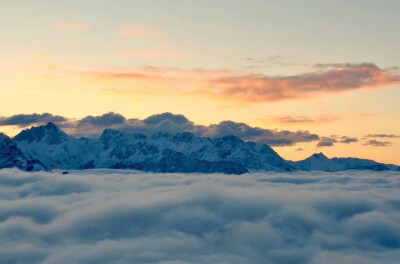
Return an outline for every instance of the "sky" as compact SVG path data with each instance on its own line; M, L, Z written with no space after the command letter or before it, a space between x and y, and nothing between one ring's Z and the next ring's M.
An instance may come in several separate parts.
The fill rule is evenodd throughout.
M137 1L131 0L37 1L5 0L0 2L0 121L21 114L27 115L48 113L74 120L81 120L88 116L99 116L111 112L123 115L126 119L135 118L143 120L149 116L166 112L183 115L194 124L208 127L227 120L266 130L298 132L318 135L318 140L275 146L275 150L286 159L300 160L316 152L323 152L329 157L356 157L372 159L382 162L400 164L400 73L398 68L400 64L399 1L328 1L306 0L300 1L212 0ZM0 131L12 136L31 123L22 125L1 122Z

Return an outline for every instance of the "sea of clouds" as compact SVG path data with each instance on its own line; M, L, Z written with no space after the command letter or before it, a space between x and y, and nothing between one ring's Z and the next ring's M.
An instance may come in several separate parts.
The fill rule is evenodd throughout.
M2 169L0 173L0 263L43 263L47 264L70 263L239 263L282 263L341 264L400 263L400 172L344 172L340 173L300 172L287 174L281 173L256 173L237 176L216 174L156 174L131 171L103 170L78 171L63 175L61 171L28 173L13 169Z

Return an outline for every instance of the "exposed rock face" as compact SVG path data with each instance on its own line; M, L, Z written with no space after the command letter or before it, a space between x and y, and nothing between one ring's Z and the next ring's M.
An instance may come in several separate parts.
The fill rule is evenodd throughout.
M59 169L67 170L72 169L115 168L124 169L133 169L157 172L187 172L241 174L251 171L282 171L305 170L336 171L353 169L358 170L372 170L376 171L389 170L399 170L399 166L382 164L369 160L350 158L334 158L330 159L321 153L313 155L302 161L294 162L285 160L278 155L272 148L265 144L244 141L234 136L229 136L218 138L197 137L189 132L179 133L172 135L164 133L157 133L151 136L140 134L132 134L109 129L104 130L99 139L77 138L69 136L51 122L44 126L34 127L25 130L12 139L0 133L0 168L11 167L17 167L24 170Z
M33 159L27 159L23 152L20 148L12 139L1 133L0 134L0 168L7 168L16 167L22 170L30 171L35 170L46 170L47 168L40 161Z

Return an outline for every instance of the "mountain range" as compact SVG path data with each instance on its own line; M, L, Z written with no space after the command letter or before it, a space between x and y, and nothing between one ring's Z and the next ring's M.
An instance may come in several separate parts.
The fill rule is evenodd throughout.
M178 133L173 135L159 132L149 136L142 134L132 134L110 129L105 129L100 138L76 138L68 135L52 123L24 130L13 138L0 133L0 168L16 167L26 171L32 171L58 169L65 170L75 170L101 168L132 169L155 172L186 172L240 174L255 171L294 171L298 170L309 171L314 170L332 172L347 170L372 170L376 171L391 170L400 171L400 166L379 163L371 160L352 158L327 158L323 153L315 154L302 161L288 161L279 156L270 146L260 143L246 142L235 136L228 136L220 138L197 137L189 132Z

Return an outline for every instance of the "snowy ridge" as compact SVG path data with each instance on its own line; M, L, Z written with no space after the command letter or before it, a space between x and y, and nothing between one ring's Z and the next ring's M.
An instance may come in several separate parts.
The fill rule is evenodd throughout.
M25 130L12 139L0 133L0 168L7 167L17 167L23 170L63 169L67 170L71 169L78 170L82 169L103 168L133 169L157 172L197 172L208 173L217 172L231 174L241 174L250 171L272 171L317 170L321 171L364 170L400 170L400 166L381 164L373 161L353 158L337 158L329 159L321 153L313 155L306 160L294 162L285 160L278 155L272 148L265 144L244 141L234 136L229 136L218 138L197 137L189 132L178 133L174 135L163 133L157 133L151 136L140 134L131 134L106 128L99 139L75 138L66 134L52 123L43 126L35 127Z
M293 162L294 166L296 166L298 170L302 170L309 171L313 170L320 171L333 172L349 170L371 170L376 171L395 170L399 170L400 168L399 166L379 163L372 160L353 158L334 158L330 159L326 157L323 153L317 153L302 161Z
M27 158L19 146L10 138L4 134L0 132L0 168L9 168L16 167L22 170L28 171L47 170L47 167L40 162L39 160L31 158Z

